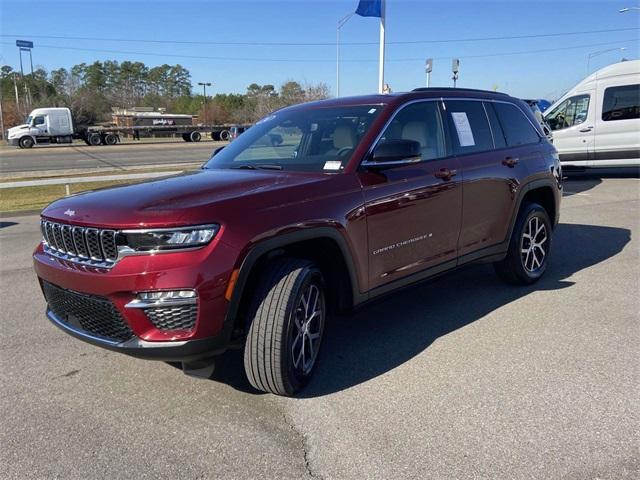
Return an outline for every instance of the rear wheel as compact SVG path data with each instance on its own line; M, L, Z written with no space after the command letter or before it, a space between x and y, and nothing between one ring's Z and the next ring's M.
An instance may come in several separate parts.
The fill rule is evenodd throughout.
M219 137L221 141L229 141L231 137L231 135L229 131L227 130L223 130L219 133Z
M515 224L507 255L503 260L494 264L496 272L506 282L514 284L530 284L535 282L543 275L546 270L551 246L552 236L551 222L546 211L541 205L534 203L527 203L522 206Z
M19 147L24 149L33 147L35 143L33 138L29 136L25 136L27 137L22 137L19 141Z
M194 131L190 133L190 141L194 142L198 142L201 140L201 136L200 132L196 131Z
M189 134L182 134L182 139L186 142L191 142L191 139Z
M103 143L106 145L113 145L117 144L118 139L116 135L112 133L109 133L105 135L103 139Z
M102 144L102 140L101 136L97 133L93 133L88 136L88 144L92 146L98 146Z
M257 389L279 395L293 395L307 384L316 365L324 328L326 316L325 288L321 272L312 262L289 258L280 258L271 263L260 280L249 316L251 323L245 345L244 360L245 370L250 383Z

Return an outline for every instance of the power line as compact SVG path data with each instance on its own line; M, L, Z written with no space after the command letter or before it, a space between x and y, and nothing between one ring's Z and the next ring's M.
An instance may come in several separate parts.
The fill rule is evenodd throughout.
M73 47L69 47L54 45L38 45L38 48L49 49L55 49L69 51L78 51L127 55L146 56L169 57L187 59L198 59L224 61L259 62L298 63L334 63L335 59L266 58L260 57L224 57L197 55L145 52L128 51L122 50L96 49ZM497 57L501 56L522 55L578 49L621 44L623 43L636 42L638 39L630 39L573 46L530 50L494 52L489 54L467 55L459 55L456 57L464 59ZM424 57L417 57L413 58L407 58L387 59L386 61L391 63L406 62L423 61ZM342 62L357 63L369 63L379 61L372 59L347 59ZM7 45L14 45L10 42L0 42L0 44ZM448 59L451 57L436 57L437 60Z
M0 34L0 37L15 37L66 40L100 41L111 42L166 44L203 45L236 46L336 46L336 42L234 42L212 41L180 40L163 40L140 38L117 38L99 37L65 36L18 34ZM521 35L486 37L459 38L401 41L388 41L386 45L405 45L472 42L485 41L508 40L555 37L630 31L638 31L639 27L595 30L583 31L561 32ZM379 42L341 42L341 45L377 45Z

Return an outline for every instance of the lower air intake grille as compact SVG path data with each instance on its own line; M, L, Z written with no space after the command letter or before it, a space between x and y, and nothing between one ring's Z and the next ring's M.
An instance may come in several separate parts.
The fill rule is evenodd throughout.
M84 294L60 288L47 282L43 282L43 289L49 308L59 319L70 326L107 339L121 342L131 339L134 335L114 305L107 299L102 297Z
M163 330L190 330L194 328L197 315L197 305L178 305L176 306L169 306L145 309L146 315L156 328Z

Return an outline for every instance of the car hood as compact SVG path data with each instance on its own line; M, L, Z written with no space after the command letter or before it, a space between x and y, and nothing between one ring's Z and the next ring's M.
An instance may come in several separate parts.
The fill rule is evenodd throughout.
M248 214L291 201L290 189L307 191L308 186L327 181L331 176L326 174L292 173L279 171L235 170L203 170L195 172L136 184L86 192L55 201L43 210L42 215L47 218L73 224L117 228L139 228L181 226L219 222L232 215L236 218L244 212ZM273 191L288 189L280 194ZM297 192L294 198L301 195Z

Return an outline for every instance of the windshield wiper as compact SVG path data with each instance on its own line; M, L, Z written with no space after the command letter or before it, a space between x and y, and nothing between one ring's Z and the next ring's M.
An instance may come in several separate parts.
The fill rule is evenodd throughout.
M274 170L282 170L282 166L281 165L271 164L241 164L243 165L238 165L232 166L229 168L236 169L249 169L253 170L257 169Z

